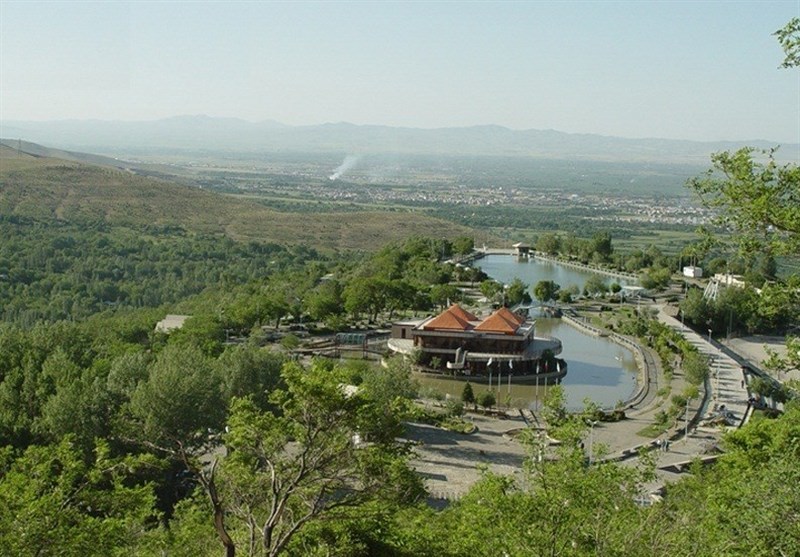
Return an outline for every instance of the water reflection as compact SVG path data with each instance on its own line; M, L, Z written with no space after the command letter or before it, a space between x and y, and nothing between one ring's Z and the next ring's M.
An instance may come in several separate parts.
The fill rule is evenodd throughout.
M564 266L560 264L533 258L523 259L507 255L489 255L476 261L475 264L491 277L506 284L517 278L532 286L542 280L552 280L564 288L574 284L582 291L586 281L591 277L602 277L607 285L616 282L624 286L632 282L624 279L606 276L591 272Z

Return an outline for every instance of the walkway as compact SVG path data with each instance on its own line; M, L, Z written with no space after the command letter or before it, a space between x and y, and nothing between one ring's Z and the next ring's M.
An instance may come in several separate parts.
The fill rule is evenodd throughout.
M643 348L650 387L638 404L626 411L628 419L614 423L599 423L593 427L586 441L586 449L593 452L592 458L619 461L621 465L632 466L640 463L637 457L639 448L653 449L657 467L655 480L644 489L652 494L667 484L677 481L689 463L696 459L713 460L719 451L719 442L726 428L703 424L703 420L723 407L729 418L730 428L738 427L749 418L748 394L741 367L735 360L720 351L719 346L688 328L684 328L679 321L665 314L661 308L657 318L680 334L712 360L710 377L707 383L708 395L705 401L692 401L689 410L689 436L684 435L685 418L679 418L679 428L670 430L669 450L659 450L658 442L669 438L651 439L638 435L639 431L654 423L656 414L669 405L669 401L663 402L656 394L663 379L660 363L649 348ZM478 433L466 436L419 424L408 425L407 438L419 444L413 466L425 479L426 485L435 498L450 499L458 498L479 478L479 462L500 473L513 474L520 470L525 456L524 448L508 433L525 425L521 419L503 420L472 415L471 419L478 425ZM679 393L687 386L681 374L676 373L672 381L672 394Z
M721 352L718 346L707 338L682 325L679 321L668 315L660 308L657 319L677 331L710 360L710 376L707 383L708 395L703 404L699 400L690 405L689 412L690 424L688 438L684 434L684 428L670 430L670 434L652 440L638 435L639 431L654 423L656 414L669 406L668 400L661 404L650 396L641 405L627 413L629 418L621 422L596 424L592 432L592 443L596 446L603 446L608 452L601 457L633 465L639 462L636 456L640 448L659 449L659 443L669 439L669 451L656 451L657 480L646 488L653 492L668 482L673 482L678 479L680 466L698 458L704 459L717 452L722 434L728 429L704 424L704 419L724 413L732 427L739 427L749 417L748 392L741 367L735 360ZM682 376L676 373L672 382L672 394L679 394L686 384ZM678 422L685 425L685 416Z

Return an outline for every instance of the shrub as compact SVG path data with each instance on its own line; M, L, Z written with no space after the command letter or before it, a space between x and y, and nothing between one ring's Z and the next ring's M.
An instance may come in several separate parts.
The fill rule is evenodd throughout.
M452 399L448 399L446 403L446 412L447 416L452 417L461 417L464 413L464 403L458 400Z
M482 407L487 410L496 404L496 399L495 394L491 391L486 391L481 394L478 398L478 404Z

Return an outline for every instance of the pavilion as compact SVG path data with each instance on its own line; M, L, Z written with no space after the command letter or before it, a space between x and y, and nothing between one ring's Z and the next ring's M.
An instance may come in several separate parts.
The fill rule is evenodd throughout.
M424 319L393 323L389 347L393 352L409 354L419 351L419 362L429 367L441 366L440 371L448 370L452 375L483 376L498 372L522 378L535 379L537 375L550 377L563 377L566 373L566 362L554 357L563 351L561 341L554 338L535 336L535 322L504 307L500 308L485 318L480 318L455 303L438 315Z

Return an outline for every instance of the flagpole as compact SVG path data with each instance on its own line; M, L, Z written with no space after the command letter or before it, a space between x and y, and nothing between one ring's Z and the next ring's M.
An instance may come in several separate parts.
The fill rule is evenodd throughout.
M499 406L500 391L500 387L502 376L502 360L499 365L498 380L497 388L497 392L498 406Z

